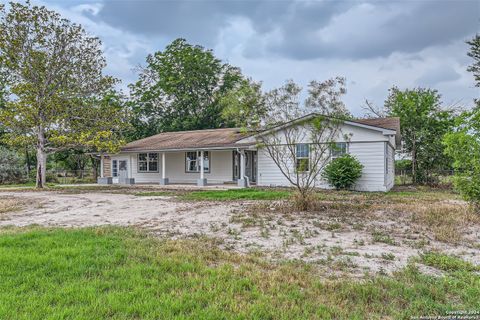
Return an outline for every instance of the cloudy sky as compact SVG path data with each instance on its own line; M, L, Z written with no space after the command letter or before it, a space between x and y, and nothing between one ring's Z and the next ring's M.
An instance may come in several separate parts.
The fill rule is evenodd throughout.
M293 79L304 86L311 79L320 80L339 75L347 77L348 85L345 101L353 114L360 115L366 98L381 106L391 86L396 85L401 88L421 86L439 89L445 104L471 104L472 99L479 96L478 88L474 87L473 76L465 71L471 60L466 54L468 46L464 43L479 31L480 15L480 1L445 0L399 1L212 1L135 1L81 0L67 1L43 0L32 2L43 4L75 22L82 24L88 31L102 39L108 63L108 72L122 79L124 87L137 78L133 68L144 63L147 54L164 49L166 45L179 36L192 43L213 49L218 57L242 69L243 73L263 83L264 90L279 86L287 79Z

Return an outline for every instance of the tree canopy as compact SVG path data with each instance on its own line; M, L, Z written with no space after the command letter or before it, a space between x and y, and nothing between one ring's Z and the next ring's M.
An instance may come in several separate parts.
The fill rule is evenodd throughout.
M24 4L11 2L8 10L3 4L0 8L0 68L8 77L8 94L11 98L0 111L0 122L6 127L5 142L15 146L35 146L37 151L37 187L44 187L46 159L48 153L73 147L89 147L101 151L115 151L123 142L120 134L127 122L120 102L120 98L113 88L117 80L103 74L106 63L101 50L101 44L98 38L89 36L82 27L41 6L33 6L28 2Z
M134 125L136 129L131 138L140 138L161 132L215 128L241 125L245 123L243 115L250 115L260 111L261 100L259 92L259 85L245 78L238 69L226 63L215 57L212 51L197 45L192 45L183 39L176 39L163 50L147 56L147 66L141 69L138 81L130 86L131 92L131 99L130 103L134 116Z
M389 96L385 102L385 111L388 116L396 116L400 118L402 136L404 151L408 152L412 158L412 174L414 183L425 183L432 182L432 174L436 173L440 170L450 167L451 160L444 153L444 147L439 137L441 137L452 129L454 122L453 111L441 108L441 97L436 90L420 88L401 90L395 87L390 90Z

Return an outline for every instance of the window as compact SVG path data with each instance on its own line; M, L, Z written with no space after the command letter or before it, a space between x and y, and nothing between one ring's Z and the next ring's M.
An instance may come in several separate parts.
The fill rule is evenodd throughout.
M138 172L158 172L158 153L139 153L138 156Z
M348 153L347 143L345 142L338 142L340 143L335 143L331 148L331 158L334 159L342 156Z
M117 160L112 160L112 175L113 177L117 177L118 175L118 164Z
M298 172L302 172L309 171L309 145L307 144L297 144L296 147L296 168Z
M200 160L201 152L199 151L195 151L191 152L186 152L186 162L185 160L186 168L186 172L200 172ZM204 158L203 162L204 168L204 172L210 172L209 153L208 151L204 151Z

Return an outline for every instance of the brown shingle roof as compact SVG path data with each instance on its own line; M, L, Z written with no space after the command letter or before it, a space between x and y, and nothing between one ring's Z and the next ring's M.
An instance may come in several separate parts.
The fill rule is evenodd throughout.
M400 118L398 117L388 117L384 118L380 118L362 119L358 119L353 121L356 122L363 124L394 130L396 131L396 145L400 145L401 141L400 122Z
M390 117L386 118L377 118L363 119L359 119L353 120L356 122L368 125L394 130L398 132L400 131L400 118L398 117Z
M142 139L131 142L124 146L121 150L124 151L135 151L150 150L155 151L181 149L211 148L216 147L229 147L242 146L243 144L235 144L235 142L250 135L236 128L226 128L224 129L212 129L188 131L170 132L162 133Z
M134 151L158 151L167 150L190 149L212 148L219 147L237 147L251 145L251 143L235 143L253 134L254 132L246 133L237 128L225 128L223 129L211 129L187 131L169 132L162 133L142 139L131 142L124 146L121 150L125 152ZM379 118L375 119L360 119L352 121L359 123L382 128L396 130L396 144L400 145L400 123L399 118Z

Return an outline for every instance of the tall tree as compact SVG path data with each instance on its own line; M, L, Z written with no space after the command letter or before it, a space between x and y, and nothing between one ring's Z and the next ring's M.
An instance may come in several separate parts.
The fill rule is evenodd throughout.
M404 150L410 154L412 159L412 174L414 183L423 183L431 181L433 173L450 165L450 159L444 154L444 148L439 138L452 129L454 119L452 110L441 109L440 96L436 90L420 88L401 90L393 86L385 103L386 114L390 116L396 116L400 118L402 139L404 143Z
M476 34L474 38L466 42L470 45L470 51L466 54L474 60L472 65L470 65L467 69L467 71L472 72L474 76L476 82L476 86L480 88L480 34Z
M302 87L289 80L284 86L272 90L266 94L266 103L268 110L264 122L267 127L282 126L280 130L271 130L261 131L258 139L263 148L285 177L297 190L297 206L303 210L307 210L310 204L310 196L312 191L321 180L321 173L330 160L328 156L333 144L342 134L340 130L341 119L350 116L341 99L345 92L345 78L336 78L321 82L313 81L309 83L307 99L302 102ZM311 117L301 118L309 114L315 114Z
M264 95L261 89L261 84L250 79L242 79L237 85L220 98L219 102L222 110L222 116L227 126L238 127L253 129L258 128L262 123L262 119L267 115L267 109Z
M225 105L220 102L233 89L239 90L244 95L249 92L244 89L251 82L245 81L239 69L217 59L210 50L187 43L185 39L177 39L167 46L165 50L157 52L147 57L147 65L141 70L138 81L130 86L132 99L130 103L134 116L134 126L137 130L131 138L140 138L161 132L225 127L232 124L231 120L223 117L223 109ZM257 94L255 87L251 94Z
M102 74L106 63L101 50L101 44L98 38L88 36L82 27L63 18L59 14L44 7L33 6L28 2L24 4L11 2L8 9L2 5L0 9L0 68L9 74L9 93L12 98L0 112L0 119L7 131L5 140L15 147L32 145L36 148L37 164L37 187L44 187L45 179L47 154L67 148L85 146L113 151L122 143L120 134L125 122L123 110L117 102L116 94L113 89L116 79Z

